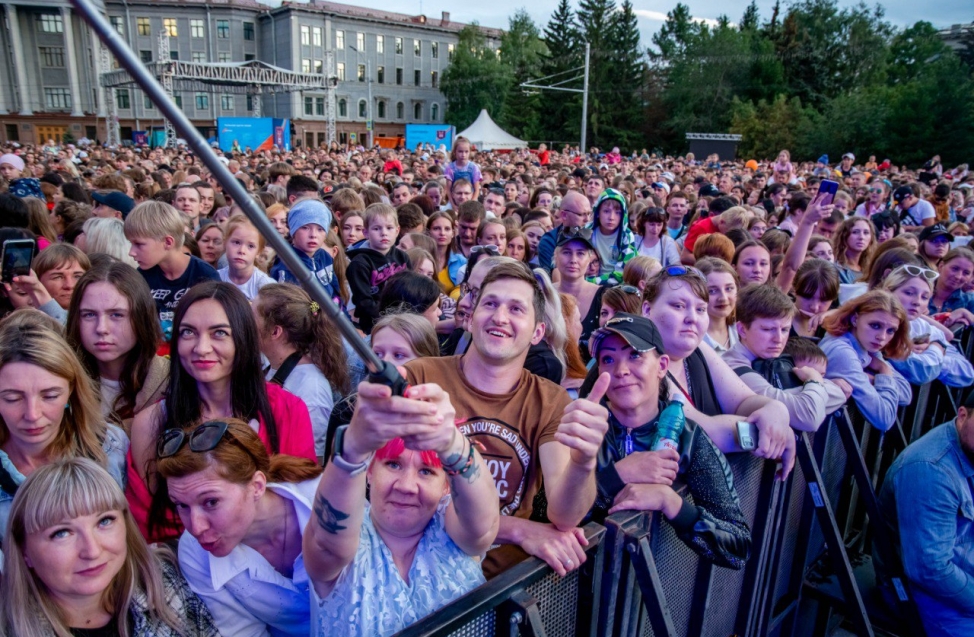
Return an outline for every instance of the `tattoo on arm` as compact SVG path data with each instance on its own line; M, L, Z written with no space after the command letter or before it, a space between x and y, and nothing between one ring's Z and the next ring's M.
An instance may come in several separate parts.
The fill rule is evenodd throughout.
M316 499L313 510L320 526L328 533L335 534L348 528L340 523L350 517L350 515L334 508L323 496L319 494Z

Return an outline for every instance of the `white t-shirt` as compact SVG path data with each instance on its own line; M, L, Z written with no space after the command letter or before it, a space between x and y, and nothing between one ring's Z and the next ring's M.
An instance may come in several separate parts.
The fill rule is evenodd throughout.
M936 213L932 204L928 201L920 199L913 207L906 210L906 215L903 222L906 225L920 226L924 220L936 217Z
M328 380L315 365L308 363L296 365L285 381L283 388L303 400L308 408L311 420L315 442L316 455L325 456L325 450L329 419L335 403L333 390ZM266 380L270 381L274 376L276 369L270 369L266 375Z
M276 281L261 270L254 268L253 274L248 281L241 285L232 282L229 277L229 267L225 267L217 271L222 281L233 283L246 297L249 301L253 301L261 287L270 283L274 283Z

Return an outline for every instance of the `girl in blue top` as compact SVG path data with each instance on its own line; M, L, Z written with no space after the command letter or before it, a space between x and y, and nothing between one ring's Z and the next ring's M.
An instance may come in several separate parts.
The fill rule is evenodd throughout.
M470 161L471 151L471 142L463 136L456 138L451 155L452 161L444 167L444 176L447 181L447 190L452 192L452 183L460 179L467 179L473 187L473 199L478 200L483 179L479 166Z
M885 360L884 356L894 359L905 359L910 350L909 325L906 313L898 300L886 291L874 290L848 301L824 320L824 325L828 333L819 343L828 360L826 379L843 379L852 386L852 398L859 410L871 425L883 431L889 430L895 425L898 407L909 403L913 397L909 382Z

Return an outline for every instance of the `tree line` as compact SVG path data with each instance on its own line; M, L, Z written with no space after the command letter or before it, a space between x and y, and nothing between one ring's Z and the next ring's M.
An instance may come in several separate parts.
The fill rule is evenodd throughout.
M688 5L677 3L646 49L641 42L631 1L579 0L577 8L562 0L542 29L522 9L511 16L497 52L490 49L475 27L465 29L440 86L448 101L447 121L463 129L484 107L501 126L524 139L574 143L579 139L582 96L577 93L523 89L524 81L549 78L538 83L580 88L585 42L591 49L588 129L588 145L604 148L618 146L627 152L644 148L670 153L686 152L685 133L741 133L740 156L772 157L785 147L801 158L836 157L847 151L914 164L939 153L946 163L967 161L974 146L974 32L968 31L959 51L949 48L928 21L900 29L887 22L882 6L839 7L836 0L799 0L784 7L777 3L768 17L761 16L753 0L736 23L722 15L714 26L693 19Z

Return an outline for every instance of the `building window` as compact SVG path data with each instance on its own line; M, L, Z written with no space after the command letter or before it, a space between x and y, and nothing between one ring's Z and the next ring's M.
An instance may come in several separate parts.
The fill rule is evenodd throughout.
M178 61L179 59L179 52L176 50L170 50L170 59L174 61Z
M249 111L253 111L254 107L254 99L253 95L246 95L246 110Z
M336 76L339 81L345 81L345 63L340 62L336 64Z
M64 67L64 51L63 47L40 47L41 62L43 67Z
M418 87L419 86L421 86L421 71L419 70L414 70L414 85Z
M163 18L163 27L169 37L178 37L178 33L177 20L174 18Z
M116 32L123 36L125 35L124 21L123 17L116 16L112 16L110 19L111 25Z
M313 66L313 72L319 75L323 73L323 61L319 60L315 60Z
M221 63L227 63L231 62L231 52L219 52L218 55L218 61Z
M203 20L199 19L190 19L191 35L192 38L205 38L205 25Z
M401 68L397 68L396 71L396 84L398 85L402 85L403 83L403 69Z
M398 102L396 106L396 118L401 120L404 119L404 102Z
M126 89L118 89L116 92L116 100L117 108L126 110L130 108L130 92Z
M312 27L312 42L313 46L320 47L322 46L322 29L319 27Z
M414 120L422 120L422 104L417 102L414 106Z
M300 26L300 39L301 45L310 45L310 28L307 26Z
M315 97L315 114L318 116L324 116L325 112L325 97Z
M395 37L395 52L398 56L403 54L403 39L400 37Z
M192 54L192 63L206 63L206 52L193 51Z
M311 116L313 113L313 97L304 97L304 114L307 116Z
M139 36L148 36L151 34L151 30L150 19L147 17L137 17L136 21L137 23L137 32Z
M431 71L431 84L433 88L437 88L438 86L438 71Z
M386 117L386 103L383 101L379 101L377 105L377 112L378 118L383 119Z
M72 100L69 88L44 88L46 108L54 110L69 109L72 105Z
M360 100L358 109L359 117L364 119L367 115L367 105L365 100Z
M378 68L377 66L377 83L382 84L384 83L384 75L385 75L383 66L379 66Z
M209 98L208 94L199 92L195 94L195 104L197 110L205 110L209 108Z
M417 39L414 39L414 56L416 57L420 57L421 55L421 41Z
M347 117L347 100L341 98L338 102L338 117Z
M39 15L39 27L41 32L48 33L63 33L63 22L60 14L51 14L45 13Z
M448 44L448 59L451 60L453 59L455 49L455 45L451 43L452 44Z
M151 63L153 58L152 50L140 50L140 58L143 63Z
M228 39L230 36L230 25L229 20L216 20L217 30L217 37L221 39Z
M431 46L431 55L433 59L438 59L439 42L433 41L430 46Z
M309 59L302 59L302 73L310 73L311 71L311 60Z
M255 54L254 54L249 53L244 55L244 61L247 62L255 60Z
M143 104L144 108L150 110L155 109L155 106L151 99L147 94L143 94Z
M435 103L431 105L431 121L437 121L439 113L439 105Z
M363 64L359 64L357 67L357 77L359 82L365 82L366 76L366 66Z
M235 107L234 104L234 95L221 95L221 109L224 111L233 111Z
M337 50L343 50L345 47L345 34L343 30L337 30L335 33L335 46Z
M243 30L244 40L251 41L255 40L255 24L252 22L243 22ZM320 29L319 29L318 37L320 41Z
M182 95L175 95L174 98L175 103L178 108L182 109L183 105L182 100Z
M356 47L359 52L365 52L365 34L360 32L356 36Z
M376 51L379 55L384 53L384 35L376 35Z

